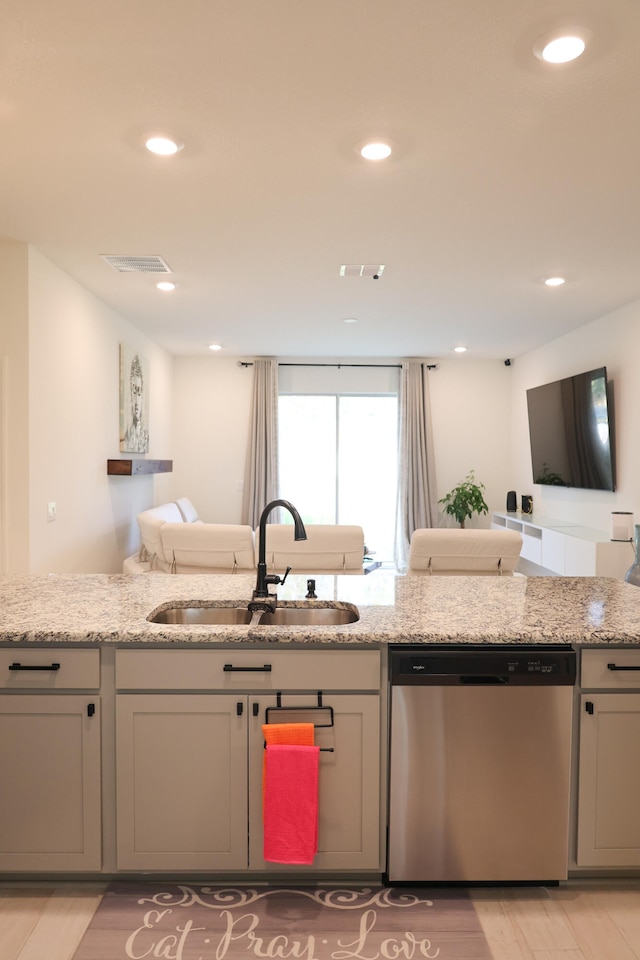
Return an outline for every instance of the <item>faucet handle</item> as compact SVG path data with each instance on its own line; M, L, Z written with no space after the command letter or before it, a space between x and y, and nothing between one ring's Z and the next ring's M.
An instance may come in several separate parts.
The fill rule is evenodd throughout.
M284 584L291 570L291 566L287 566L285 572L283 576L278 578L278 581L280 584Z

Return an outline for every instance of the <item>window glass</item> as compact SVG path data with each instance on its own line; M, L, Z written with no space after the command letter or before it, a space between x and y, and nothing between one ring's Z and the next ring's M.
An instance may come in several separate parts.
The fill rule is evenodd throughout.
M377 560L389 561L393 560L397 469L397 397L388 395L360 396L355 395L341 396L280 395L279 403L279 495L291 501L299 510L305 522L355 524L362 526L366 544ZM287 523L291 518L285 514L283 518Z
M280 396L278 418L279 496L292 502L306 523L327 524L336 523L336 459L337 447L336 396ZM282 511L282 522L293 522L288 512Z

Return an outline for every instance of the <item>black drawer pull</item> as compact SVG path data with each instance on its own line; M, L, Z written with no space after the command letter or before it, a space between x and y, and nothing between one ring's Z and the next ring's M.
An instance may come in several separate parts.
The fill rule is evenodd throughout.
M607 664L607 669L611 671L640 671L640 665L636 666L620 666L613 663Z
M272 667L269 663L262 666L248 667L236 667L231 664L225 664L223 668L224 672L271 672Z
M24 665L18 662L15 662L9 665L9 671L58 671L60 668L60 664L55 662L48 665Z

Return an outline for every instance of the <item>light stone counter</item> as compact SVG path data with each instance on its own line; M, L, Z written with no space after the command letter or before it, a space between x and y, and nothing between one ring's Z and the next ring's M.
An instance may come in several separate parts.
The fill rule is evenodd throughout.
M282 642L307 644L472 643L513 643L640 644L640 589L612 579L549 577L400 577L379 569L367 576L315 576L318 602L357 604L361 620L345 626L323 627L164 625L147 622L147 615L162 605L231 601L247 603L254 585L254 576L76 575L0 577L0 642L123 643L259 643ZM278 593L279 600L296 601L304 598L307 577L292 575Z

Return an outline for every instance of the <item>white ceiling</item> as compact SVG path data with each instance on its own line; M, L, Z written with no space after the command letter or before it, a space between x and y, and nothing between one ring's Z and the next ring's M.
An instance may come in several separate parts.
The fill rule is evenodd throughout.
M28 242L175 355L204 355L213 340L232 356L447 357L456 344L467 344L471 357L514 357L640 297L640 5L634 0L176 0L2 0L0 7L0 236ZM587 52L572 64L551 67L533 56L533 45L540 36L564 24L591 30ZM179 286L172 294L159 294L154 274L119 274L101 260L101 255L162 256ZM175 158L154 158L142 146L146 133L173 132L186 146ZM397 147L390 160L372 165L358 157L355 147L368 136L391 138ZM381 280L339 277L340 264L385 263ZM541 278L565 274L566 286L549 290Z

